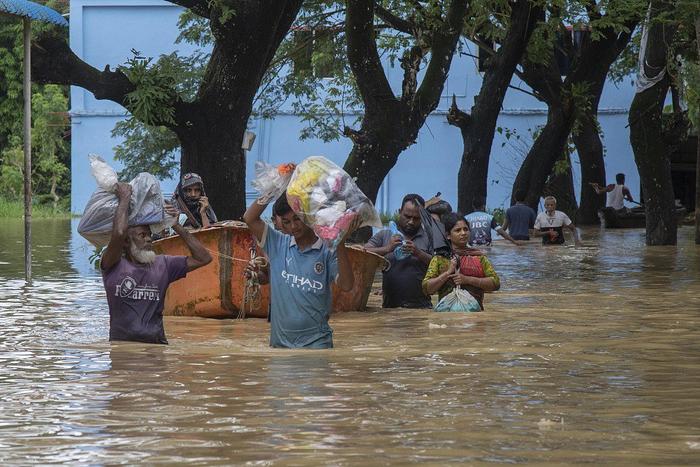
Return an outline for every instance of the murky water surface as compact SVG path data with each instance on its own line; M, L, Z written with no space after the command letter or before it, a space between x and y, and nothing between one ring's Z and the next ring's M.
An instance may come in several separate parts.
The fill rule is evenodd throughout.
M2 464L62 462L67 464L166 463L297 465L363 465L421 463L624 463L699 464L700 455L700 249L692 243L690 227L682 228L678 247L645 248L642 231L584 231L585 247L543 248L535 243L522 248L499 244L488 252L502 278L502 291L487 296L485 314L438 314L425 311L384 311L377 309L333 317L336 349L325 351L277 351L267 347L268 325L264 320L228 321L176 318L165 320L170 346L108 342L108 310L100 279L87 263L90 250L71 230L71 221L42 221L35 223L35 283L25 287L23 279L21 223L4 221L0 231L0 458Z

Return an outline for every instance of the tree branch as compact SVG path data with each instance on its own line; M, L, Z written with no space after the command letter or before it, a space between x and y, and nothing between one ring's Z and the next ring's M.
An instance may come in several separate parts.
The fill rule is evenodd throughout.
M430 51L431 57L421 84L416 94L414 110L421 116L426 116L436 107L444 86L457 43L461 35L467 7L467 0L452 0L445 18L445 26L433 34Z
M466 131L471 124L472 120L471 116L465 112L459 109L456 102L456 97L453 93L452 102L450 107L446 118L449 124L458 127L462 132Z
M32 77L35 82L44 83L50 83L79 86L93 93L96 98L111 100L125 107L125 96L136 88L121 71L111 71L108 64L103 71L99 71L75 55L63 38L54 33L47 32L36 39L32 46Z
M377 110L381 108L381 103L388 101L396 101L396 97L392 91L380 60L375 39L374 21L374 0L346 0L346 14L345 29L347 41L347 54L349 63L355 77L366 111Z
M168 2L176 5L181 6L190 10L197 15L209 19L211 12L208 0L167 0Z
M384 21L393 28L408 35L414 35L416 27L413 22L401 18L384 8L375 1L375 15Z

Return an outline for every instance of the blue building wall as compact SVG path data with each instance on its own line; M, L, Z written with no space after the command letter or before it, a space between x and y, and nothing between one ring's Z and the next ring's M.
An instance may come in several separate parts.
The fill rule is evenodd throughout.
M72 47L76 54L92 65L101 69L108 64L114 68L132 56L131 49L137 49L143 56L154 57L177 50L184 54L193 51L187 44L174 44L178 33L176 25L181 9L167 2L154 0L72 0L71 5L70 38ZM415 192L429 197L441 190L444 199L455 202L457 189L457 177L462 151L462 140L458 129L447 124L446 115L454 93L462 110L468 110L480 88L481 80L472 57L455 57L439 106L428 119L415 144L405 151L385 181L377 199L377 209L390 212L397 209L404 193ZM87 154L96 153L113 163L113 148L120 142L111 137L112 128L125 114L125 109L110 101L98 101L87 91L73 86L71 94L72 136L72 211L80 214L96 185L89 172ZM507 206L513 181L519 165L531 141L527 131L545 123L546 107L531 96L516 90L509 90L497 125L515 130L522 138L518 141L497 134L493 144L489 175L488 208ZM324 155L342 166L352 146L348 139L327 143L317 140L300 141L298 135L304 124L284 106L281 113L275 119L250 121L250 129L258 135L255 144L248 155L246 196L252 201L256 195L250 186L255 160L277 163L301 160L310 155ZM616 172L625 172L634 198L639 198L639 179L630 144L627 123L627 110L635 93L630 81L618 86L608 83L601 100L599 117L604 136L608 180L612 180ZM397 93L401 82L401 69L387 67L387 74ZM581 184L578 160L574 154L574 177L577 187ZM177 183L173 179L163 182L164 192L172 191ZM516 78L512 85L523 88L528 88ZM352 122L357 115L347 115L346 122Z

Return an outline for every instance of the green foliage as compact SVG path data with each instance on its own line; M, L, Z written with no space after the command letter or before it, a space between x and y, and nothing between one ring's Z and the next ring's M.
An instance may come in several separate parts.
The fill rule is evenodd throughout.
M141 172L149 172L161 180L174 176L178 167L176 158L179 153L180 142L174 132L163 126L147 126L132 117L117 123L112 132L112 137L123 137L123 142L115 147L115 159L121 161L124 165L124 169L118 174L121 180L130 180Z
M143 58L137 50L131 50L134 56L127 60L126 64L118 67L136 88L126 95L126 105L133 116L148 125L175 124L174 115L174 104L177 98L176 84L179 78L173 70L163 66L160 60L151 66L152 58Z
M101 263L101 259L103 254L107 247L95 247L88 259L89 263L97 270L100 270Z
M67 196L70 190L69 171L67 165L69 148L65 138L68 128L67 110L68 104L64 88L56 85L47 85L39 92L35 92L32 97L32 189L38 202L53 202L53 209L59 209L59 202L62 196ZM11 135L8 144L0 155L0 196L13 201L21 198L23 191L24 158L23 145L20 133Z
M68 203L59 203L57 210L50 206L36 202L32 205L32 218L71 218ZM0 219L15 218L22 218L24 214L24 208L23 201L7 199L0 196Z
M491 214L499 225L502 225L505 219L505 209L501 207L492 210L488 210L488 213Z
M228 0L208 0L208 6L212 12L212 17L216 19L219 23L224 24L235 17L236 13L234 8L229 4L232 3Z
M23 58L22 35L22 23L11 17L0 16L0 46L2 51L0 55L0 75L4 79L0 79L0 151L7 145L12 134L22 135L22 119L17 117L22 111L22 66Z
M161 179L169 178L175 174L180 144L176 134L165 126L147 124L138 114L132 113L131 117L117 123L112 131L112 137L123 138L121 143L114 148L115 158L125 165L119 176L129 180L141 172L149 172ZM157 94L171 96L169 102L164 104L156 99L149 102L148 106L166 105L165 113L172 119L173 103L172 93L174 92L178 100L193 101L209 57L208 53L198 50L190 56L182 56L175 52L165 55L161 55L156 63L145 70L142 65L137 65L138 72L150 76L156 74L166 78L162 81L170 86L166 91L162 89L153 91ZM181 20L181 24L188 29L182 31L181 38L188 37L198 40L207 40L202 28L201 18L197 17L185 21ZM168 123L159 115L152 115L152 119L160 123ZM144 60L131 59L132 62Z

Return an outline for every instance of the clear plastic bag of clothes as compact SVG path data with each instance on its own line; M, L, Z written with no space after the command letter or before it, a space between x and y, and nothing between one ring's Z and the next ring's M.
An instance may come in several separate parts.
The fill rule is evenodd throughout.
M258 193L260 202L264 204L274 201L285 192L294 171L294 164L283 164L276 166L260 161L256 161L255 166L256 177L251 183Z
M153 175L146 173L139 173L130 183L132 190L128 213L128 222L129 226L142 225L150 225L153 232L160 231L175 224L176 218L166 217L164 213L164 202L159 182ZM109 190L100 187L93 193L86 206L78 226L78 232L95 246L102 247L107 245L111 236L114 218L118 204L118 199L112 190L114 183ZM105 162L101 161L104 166L109 167Z
M356 219L361 221L357 227L372 226L381 228L382 224L379 216L372 203L357 186L352 178L333 162L321 156L312 156L301 162L296 168L287 187L287 198L292 209L299 215L303 222L312 227L317 236L328 243L334 249Z
M457 287L439 301L434 310L438 312L475 312L482 311L478 301L467 291L458 287Z

